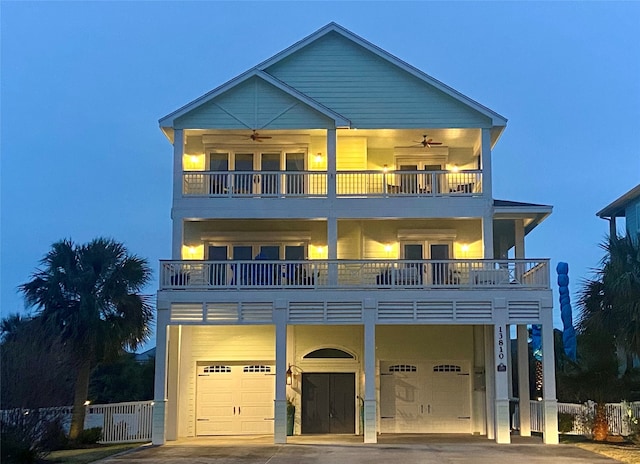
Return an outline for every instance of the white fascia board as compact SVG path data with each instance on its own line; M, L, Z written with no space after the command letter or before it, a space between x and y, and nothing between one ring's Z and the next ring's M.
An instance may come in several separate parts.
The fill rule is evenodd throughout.
M261 79L331 119L334 120L337 127L350 127L350 121L343 116L331 110L313 99L289 86L265 72L257 69L253 68L187 104L159 120L159 124L161 128L171 128L176 119L190 111L210 101L225 92L253 77L257 77Z
M470 107L491 119L493 126L502 127L506 126L507 122L506 118L427 74L381 48L362 38L334 22L332 22L270 58L257 65L256 68L262 70L282 60L323 36L331 32L335 32L354 42L383 59L399 67L405 71L464 104ZM499 135L499 133L496 137L496 142Z

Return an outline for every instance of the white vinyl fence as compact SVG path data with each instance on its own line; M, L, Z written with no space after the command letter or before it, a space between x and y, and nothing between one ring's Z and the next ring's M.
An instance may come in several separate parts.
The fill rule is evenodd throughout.
M87 405L84 428L102 427L102 439L98 442L103 444L114 443L139 442L151 441L153 409L154 401L139 401L122 403ZM67 434L70 426L72 407L43 408L38 410L42 421L47 421L59 418ZM8 418L14 410L2 410L2 418ZM30 410L23 410L22 414L30 414Z
M626 436L630 434L629 425L629 414L634 418L640 418L640 402L634 402L632 403L607 403L606 407L609 430L609 435L619 435ZM558 403L558 413L563 413L570 414L574 417L572 429L566 434L579 435L589 435L591 432L589 428L590 422L595 415L595 403L589 402L585 404ZM543 413L542 402L536 401L530 401L531 423L531 431L536 432L543 432Z
M132 402L109 404L99 404L87 406L87 413L85 417L85 429L93 427L102 427L102 438L100 443L118 443L151 441L153 409L153 401L144 401L142 402Z

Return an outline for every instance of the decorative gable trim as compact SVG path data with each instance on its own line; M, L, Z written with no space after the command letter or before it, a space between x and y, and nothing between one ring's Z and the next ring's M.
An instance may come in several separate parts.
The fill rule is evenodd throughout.
M160 127L165 128L173 127L176 119L201 106L209 102L224 93L252 78L256 77L266 82L327 117L335 122L336 127L350 127L350 120L330 109L313 99L289 86L283 82L255 67L220 86L164 117L159 120ZM250 129L260 129L260 127L250 127Z

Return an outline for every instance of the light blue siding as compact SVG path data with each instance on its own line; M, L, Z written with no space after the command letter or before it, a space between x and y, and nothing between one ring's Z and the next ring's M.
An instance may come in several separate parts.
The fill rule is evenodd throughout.
M265 71L335 111L351 120L353 127L361 128L492 127L489 118L387 61L336 33L330 33L270 67Z
M630 235L635 238L640 232L640 198L637 198L628 205L625 210L625 217L627 232Z
M195 128L204 129L208 128L227 129L296 129L331 128L336 125L331 119L286 93L257 77L253 77L195 109L176 119L175 128Z

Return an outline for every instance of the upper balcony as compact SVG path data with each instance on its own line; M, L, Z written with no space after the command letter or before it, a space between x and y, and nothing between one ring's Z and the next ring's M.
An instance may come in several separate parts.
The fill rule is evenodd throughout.
M367 290L412 289L434 290L439 289L473 290L486 289L507 289L514 290L525 289L550 290L549 259L533 259L485 260L460 259L456 260L257 260L219 261L169 260L161 261L160 290L196 290L227 291L232 289L263 290L302 289Z
M254 197L299 198L326 197L330 195L327 172L309 171L290 172L274 171L186 171L183 175L183 196L188 197L242 198ZM340 171L336 172L335 197L373 197L418 196L423 197L446 196L482 196L482 170L450 171L389 171L385 169L381 171Z

